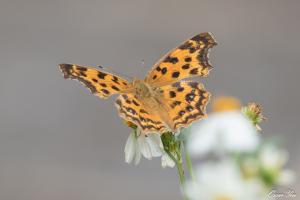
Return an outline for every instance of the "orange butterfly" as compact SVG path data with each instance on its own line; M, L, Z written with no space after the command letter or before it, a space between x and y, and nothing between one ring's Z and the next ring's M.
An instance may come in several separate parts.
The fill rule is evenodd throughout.
M86 66L67 64L59 64L60 68L63 73L65 78L77 79L87 87L89 88L92 93L102 98L106 98L114 94L120 94L116 101L116 105L120 116L126 120L136 124L142 131L145 134L152 132L158 132L162 133L168 131L174 132L181 127L185 127L194 121L206 117L205 108L210 96L209 92L205 91L204 87L201 83L193 81L180 81L183 79L198 76L206 77L212 67L208 60L208 55L210 48L217 44L210 33L201 33L186 41L178 47L172 50L156 63L144 80L136 79L130 82L120 77L107 72L103 70L99 70Z

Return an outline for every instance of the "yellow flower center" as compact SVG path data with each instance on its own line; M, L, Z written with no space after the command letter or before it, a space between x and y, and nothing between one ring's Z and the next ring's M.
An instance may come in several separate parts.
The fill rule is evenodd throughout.
M217 98L213 100L212 105L212 111L215 112L222 112L227 111L240 110L241 106L241 104L239 100L233 97L229 97L223 96L221 97L217 97Z
M231 197L226 195L222 195L215 197L214 200L235 200Z

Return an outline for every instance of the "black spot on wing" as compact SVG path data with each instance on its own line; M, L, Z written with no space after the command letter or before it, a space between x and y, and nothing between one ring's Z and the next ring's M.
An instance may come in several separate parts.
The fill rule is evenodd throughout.
M194 102L195 94L191 92L191 93L186 94L185 99L188 103L192 102L193 100Z
M186 108L187 111L189 112L193 111L193 107L190 105L189 104Z
M192 60L192 58L190 57L186 57L185 60L185 62L191 62Z
M104 83L100 83L100 84L102 87L106 87L108 86Z
M173 91L169 91L169 95L171 99L172 98L176 97L176 93Z
M182 70L183 68L185 70L190 68L190 64L185 64L182 66Z
M87 68L79 66L78 65L77 70L85 72L83 71L87 71Z
M184 91L184 87L179 87L178 86L177 91L180 92Z
M172 75L173 78L178 78L180 74L180 72L176 71L177 72L173 72Z
M97 76L101 79L105 79L105 77L107 74L102 72L98 72L98 75Z
M114 76L113 75L112 81L118 84L120 83L117 81L119 81L118 77Z
M185 113L185 111L183 110L179 111L178 114L179 116L183 116Z
M117 87L113 85L112 88L113 89L116 91L120 91L121 90Z
M163 68L162 68L161 72L163 75L167 73L167 68L165 67Z
M105 89L101 89L101 90L105 95L109 95L111 93L109 91Z
M190 71L189 73L193 75L199 74L198 73L198 68L195 68L191 70Z
M131 100L127 99L124 101L128 104L131 104L133 102Z
M140 104L133 99L132 101L134 105L135 104L136 106L140 106Z
M174 101L173 103L172 101L171 107L174 108L177 106L178 106L182 103L179 101Z
M168 62L174 64L175 64L179 61L177 57L173 57L169 56L165 58L164 62Z
M197 49L193 47L192 46L189 50L189 51L191 54L195 52L196 50L197 52Z

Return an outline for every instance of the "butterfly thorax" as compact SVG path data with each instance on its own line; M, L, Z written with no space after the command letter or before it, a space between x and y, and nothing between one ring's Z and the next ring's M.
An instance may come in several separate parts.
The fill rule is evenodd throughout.
M140 99L145 99L153 97L154 92L152 87L144 81L142 80L134 80L133 82L134 92L136 96Z

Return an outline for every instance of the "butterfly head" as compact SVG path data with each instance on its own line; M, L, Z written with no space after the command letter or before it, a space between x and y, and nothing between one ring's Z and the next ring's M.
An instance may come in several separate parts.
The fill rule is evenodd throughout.
M147 98L151 97L151 91L152 91L150 86L148 84L141 80L136 79L136 80L133 81L133 85L135 89L135 93L138 97L143 98Z

